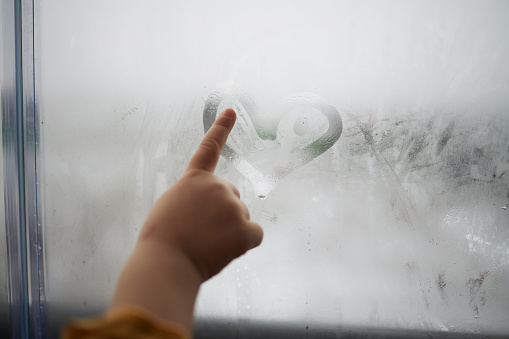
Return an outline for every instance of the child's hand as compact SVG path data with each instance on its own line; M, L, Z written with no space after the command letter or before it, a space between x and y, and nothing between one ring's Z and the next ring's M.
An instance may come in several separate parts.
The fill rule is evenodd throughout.
M180 180L160 197L149 213L141 232L136 248L123 269L110 307L110 311L123 307L130 306L141 308L161 318L181 325L190 331L192 324L194 302L201 283L216 274L230 262L250 249L259 245L263 237L263 231L259 225L250 221L249 213L245 205L241 202L238 190L230 183L213 174L223 148L237 116L233 110L227 109L219 117L205 136L191 160L188 167Z
M179 250L191 260L200 273L204 281L216 274L230 262L237 257L261 243L263 236L263 231L259 225L250 221L249 211L240 199L240 194L235 186L213 174L223 148L237 116L233 110L229 109L223 112L205 136L191 160L187 169L182 177L167 191L158 200L153 207L148 216L140 236L140 241L155 240L166 242L167 245Z

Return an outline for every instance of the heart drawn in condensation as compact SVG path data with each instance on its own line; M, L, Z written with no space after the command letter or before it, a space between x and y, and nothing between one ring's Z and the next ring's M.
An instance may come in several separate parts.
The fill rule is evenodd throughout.
M282 100L270 111L262 112L251 97L244 91L232 83L222 85L207 98L203 113L203 121L205 133L209 130L219 113L226 108L233 108L237 113L237 121L222 152L222 156L232 162L239 172L252 182L256 193L259 198L265 198L276 186L277 182L294 170L306 164L326 151L339 139L342 131L342 120L338 110L323 98L313 93L299 93L288 96Z

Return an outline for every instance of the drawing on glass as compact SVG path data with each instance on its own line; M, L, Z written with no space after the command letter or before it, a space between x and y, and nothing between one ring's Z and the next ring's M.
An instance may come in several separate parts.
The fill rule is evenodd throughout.
M203 112L203 121L205 133L211 127L217 116L221 111L227 108L233 108L238 114L237 122L222 153L223 157L231 161L238 171L252 182L256 195L260 198L265 198L276 186L278 181L293 171L315 159L336 143L342 133L342 121L339 111L325 99L313 93L300 93L290 94L272 107L264 111L256 103L243 89L232 83L223 83L207 99Z

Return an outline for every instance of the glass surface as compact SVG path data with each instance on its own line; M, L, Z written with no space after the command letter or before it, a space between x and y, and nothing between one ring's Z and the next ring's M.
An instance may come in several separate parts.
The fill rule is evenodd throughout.
M284 324L316 337L325 328L340 335L345 329L414 330L423 333L508 334L509 302L509 76L508 3L496 1L353 1L259 1L251 3L232 1L97 1L75 2L49 0L40 3L40 68L41 146L44 156L44 200L47 254L47 288L51 319L65 321L69 316L97 312L106 307L123 261L132 249L146 213L157 197L179 178L209 123L222 108L232 105L240 114L216 173L236 184L254 219L265 229L264 243L203 285L196 310L200 321L222 321L233 325L237 337L250 337L243 329L251 323Z

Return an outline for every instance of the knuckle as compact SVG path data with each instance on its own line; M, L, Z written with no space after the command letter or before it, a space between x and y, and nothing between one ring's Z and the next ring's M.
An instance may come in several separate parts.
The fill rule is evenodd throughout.
M242 245L241 249L243 253L242 254L246 252L250 249L252 248L253 240L249 233L245 229L240 233L239 237L239 241Z
M215 120L215 126L224 130L227 130L230 125L231 125L231 120L230 118L222 116Z
M245 217L245 211L246 209L241 201L237 199L232 199L231 204L232 211L235 211L235 215L238 220L240 220L244 221Z
M210 152L212 152L215 154L219 154L221 151L221 146L217 140L213 138L206 138L202 140L201 144L201 148L202 148Z
M233 184L232 187L233 192L235 195L236 196L239 198L240 198L240 192Z
M225 184L221 182L216 180L210 184L210 187L208 188L217 198L223 197L228 193L228 189Z
M242 218L241 214L239 211L239 206L235 202L230 199L224 201L221 207L221 211L222 217L230 223L236 225L243 221Z

